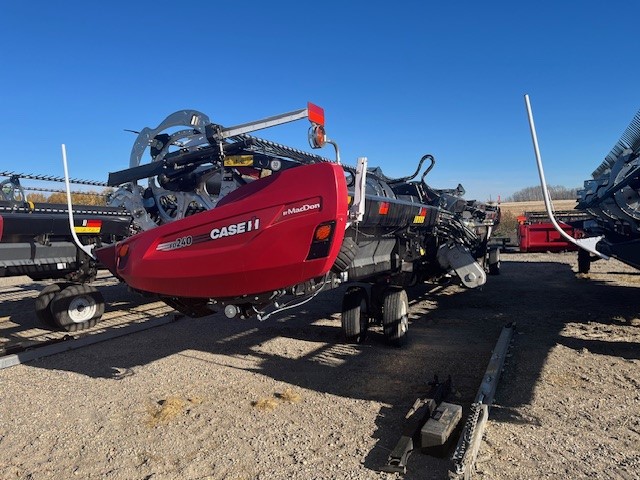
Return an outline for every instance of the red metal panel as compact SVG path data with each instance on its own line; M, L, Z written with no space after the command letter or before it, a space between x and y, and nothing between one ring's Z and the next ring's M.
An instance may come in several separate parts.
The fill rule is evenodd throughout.
M578 250L575 245L565 240L549 221L544 223L528 224L522 224L518 226L518 233L520 249L521 252L544 252L549 251L554 252L570 250ZM575 238L580 238L581 231L565 224L561 226L567 234Z
M325 274L332 267L343 240L347 217L347 191L343 169L338 164L322 163L289 169L253 182L229 194L213 209L130 237L119 245L129 245L129 255L119 260L115 273L136 289L172 296L203 298L222 298L261 293L288 287ZM316 226L331 221L335 221L335 230L328 256L306 261ZM106 267L115 263L107 257L117 254L113 248L95 252Z
M324 113L324 109L312 103L308 102L307 110L308 116L309 121L319 125L324 126L325 120Z

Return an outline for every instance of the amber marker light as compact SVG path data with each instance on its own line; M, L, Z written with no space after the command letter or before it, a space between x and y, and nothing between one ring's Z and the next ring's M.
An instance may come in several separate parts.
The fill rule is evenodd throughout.
M314 232L313 239L310 245L309 252L307 256L307 260L312 260L327 257L331 248L332 244L333 229L335 225L334 221L329 223L324 223L317 226Z
M324 146L326 142L326 134L323 126L318 124L314 124L310 127L308 135L309 143L312 148L320 148Z
M324 224L326 225L321 225L316 228L314 235L314 241L325 241L330 238L332 230L332 225L328 225Z
M129 250L129 244L122 244L118 249L118 257L121 258L125 257L128 254Z

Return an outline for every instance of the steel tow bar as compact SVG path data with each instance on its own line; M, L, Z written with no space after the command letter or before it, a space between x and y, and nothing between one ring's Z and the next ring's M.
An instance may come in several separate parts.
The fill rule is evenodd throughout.
M452 480L462 478L466 480L470 479L482 439L490 408L494 398L498 382L515 328L515 321L504 326L495 347L474 402L455 450L452 456L453 468L449 476Z

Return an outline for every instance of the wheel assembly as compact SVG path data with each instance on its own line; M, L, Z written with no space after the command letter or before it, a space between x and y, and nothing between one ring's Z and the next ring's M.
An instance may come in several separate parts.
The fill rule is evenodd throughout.
M358 286L352 286L346 292L343 298L341 319L343 331L347 340L351 342L360 343L365 339L368 328L369 320L368 296L365 288Z
M578 269L579 273L586 274L590 271L591 256L589 252L583 249L578 249Z
M389 287L384 292L382 316L382 320L384 335L388 342L394 345L399 346L405 343L408 329L408 298L405 290L397 287Z
M50 309L51 302L57 293L71 285L70 283L59 282L46 286L39 294L35 301L35 309L38 319L45 324L53 327L57 326Z
M55 325L66 331L72 332L82 330L96 325L104 312L104 299L101 293L93 287L86 285L71 285L55 294L50 304L50 311Z
M491 275L500 275L500 248L489 250L488 255L488 273Z

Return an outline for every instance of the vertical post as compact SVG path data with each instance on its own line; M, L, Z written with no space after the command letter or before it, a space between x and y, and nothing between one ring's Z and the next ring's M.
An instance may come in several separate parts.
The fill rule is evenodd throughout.
M89 256L95 259L91 248L82 244L79 239L75 231L75 227L74 223L73 216L70 185L68 171L67 163L66 148L65 144L61 144L62 152L65 181L67 201L69 224L72 237L77 246Z
M350 218L356 222L359 222L363 220L365 209L366 174L367 172L367 157L359 157L356 170L354 201L350 210Z

